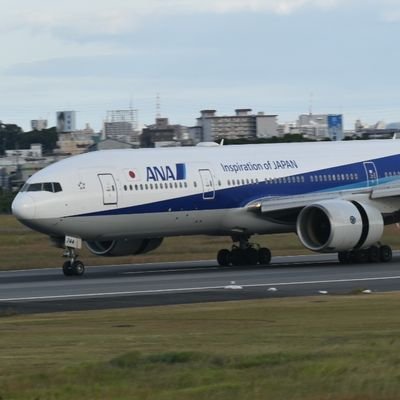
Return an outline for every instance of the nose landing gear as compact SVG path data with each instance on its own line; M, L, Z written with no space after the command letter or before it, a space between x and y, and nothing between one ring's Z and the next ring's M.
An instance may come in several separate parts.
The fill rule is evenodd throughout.
M70 258L71 259L63 263L63 272L65 276L81 276L83 275L85 271L85 267L83 263L81 261L77 260L77 256L74 248L67 248L67 250L65 256Z
M67 246L64 255L64 257L68 257L69 259L68 261L64 262L62 269L65 276L81 276L83 275L85 271L85 267L83 263L81 261L77 260L78 255L76 253L75 248Z

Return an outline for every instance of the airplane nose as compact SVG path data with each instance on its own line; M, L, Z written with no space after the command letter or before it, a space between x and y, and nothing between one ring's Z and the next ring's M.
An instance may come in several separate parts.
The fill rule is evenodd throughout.
M35 202L33 198L29 195L25 193L21 194L18 194L14 200L12 204L12 212L15 217L20 220L29 220L35 218Z

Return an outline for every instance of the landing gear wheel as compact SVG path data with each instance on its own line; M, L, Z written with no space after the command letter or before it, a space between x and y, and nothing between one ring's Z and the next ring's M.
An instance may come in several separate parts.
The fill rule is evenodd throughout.
M388 262L392 260L392 250L390 246L384 245L380 247L380 260L383 262Z
M231 252L227 249L220 249L217 255L217 261L220 266L229 266L229 265L231 262Z
M240 236L232 236L233 243L231 251L224 249L219 250L217 257L217 261L220 266L226 266L231 265L236 267L239 266L245 266L268 265L271 260L271 251L267 248L260 248L259 244L250 243L249 241L250 235L242 235Z
M368 250L368 258L369 262L374 263L379 262L380 260L380 250L378 246L371 246Z
M258 260L260 265L269 265L271 260L271 251L267 248L263 248L263 247L258 250Z
M231 262L233 266L240 266L245 264L244 260L243 251L242 251L238 248L234 248L231 253Z
M63 265L63 272L65 276L81 276L85 273L85 268L84 264L80 261L76 261L72 262L70 261L66 261Z
M73 276L74 274L73 268L71 262L69 261L65 261L62 268L65 276Z
M75 248L67 246L64 255L64 257L68 257L69 261L64 262L62 269L65 276L81 276L83 275L85 271L85 267L83 263L82 262L77 260L78 255L76 253Z
M76 261L72 263L72 265L73 275L77 276L81 276L84 274L85 270L85 268L84 264L80 261Z
M347 264L351 263L352 260L351 259L350 252L346 251L340 251L342 252L338 252L338 259L341 264Z
M258 252L257 250L251 247L248 247L244 252L244 254L245 262L250 265L257 265L259 261L259 257Z

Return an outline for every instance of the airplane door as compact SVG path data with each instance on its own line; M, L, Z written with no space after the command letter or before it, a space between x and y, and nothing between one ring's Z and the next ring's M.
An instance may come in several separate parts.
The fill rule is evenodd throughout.
M98 174L99 179L102 187L103 197L103 204L106 205L117 205L117 189L116 184L114 178L112 174Z
M208 169L200 169L199 172L201 179L203 191L203 199L207 200L211 200L215 198L215 192L214 181L210 170Z
M366 172L366 174L368 185L369 187L374 186L378 184L378 175L376 167L374 163L375 162L364 162L364 168Z

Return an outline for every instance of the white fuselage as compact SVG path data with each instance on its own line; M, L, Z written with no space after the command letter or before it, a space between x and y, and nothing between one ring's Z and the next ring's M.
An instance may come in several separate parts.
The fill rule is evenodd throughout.
M265 201L290 198L294 196L316 194L333 191L368 197L368 190L390 184L400 179L400 142L393 140L333 142L229 146L202 146L186 148L123 150L111 150L88 153L63 160L45 168L31 177L13 202L13 213L26 225L54 237L74 236L87 240L110 240L127 237L147 238L194 234L226 235L283 232L296 230L293 224L274 221L263 216L249 211L249 206L261 199ZM400 199L375 203L382 213L393 213L400 209Z

